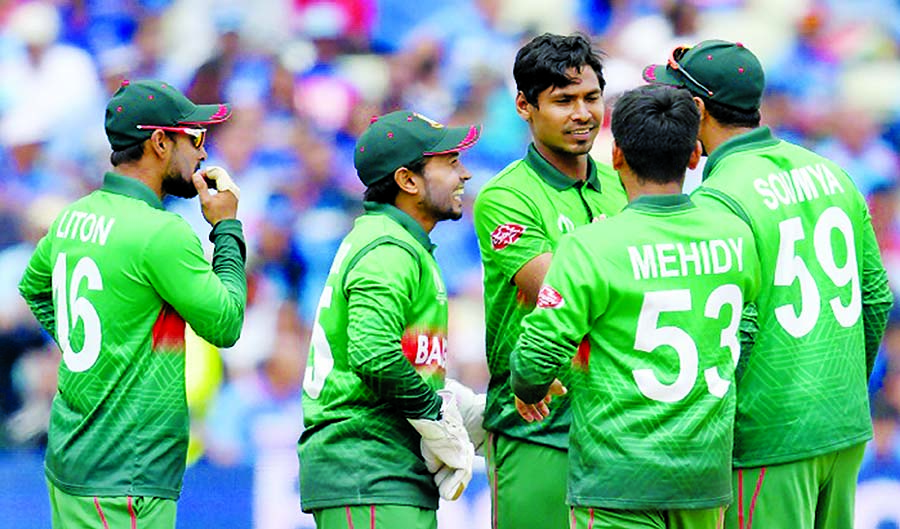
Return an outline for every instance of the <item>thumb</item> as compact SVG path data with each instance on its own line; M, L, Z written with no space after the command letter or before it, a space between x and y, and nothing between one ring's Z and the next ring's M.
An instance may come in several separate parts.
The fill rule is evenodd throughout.
M192 180L195 187L202 201L204 201L210 197L209 188L203 176L203 171L197 171L192 174Z
M559 396L567 394L567 388L563 385L559 379L554 379L548 391L548 395Z

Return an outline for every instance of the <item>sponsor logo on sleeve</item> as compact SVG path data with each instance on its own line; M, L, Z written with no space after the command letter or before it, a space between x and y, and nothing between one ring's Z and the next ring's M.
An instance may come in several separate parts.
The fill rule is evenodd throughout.
M552 287L548 285L543 285L539 291L536 307L543 308L553 309L561 307L565 304L561 294Z
M499 225L491 234L491 242L494 250L501 250L514 243L519 239L526 229L526 227L518 224L510 223Z

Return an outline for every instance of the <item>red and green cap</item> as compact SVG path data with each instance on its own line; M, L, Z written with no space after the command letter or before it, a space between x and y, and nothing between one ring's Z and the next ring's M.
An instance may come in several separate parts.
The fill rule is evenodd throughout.
M153 129L140 127L197 127L224 122L231 116L231 108L225 104L210 104L198 105L194 103L174 87L164 82L152 80L129 81L125 79L107 104L105 116L105 128L110 145L114 151L120 151L146 140L151 136Z
M643 71L643 79L650 83L675 86L685 88L694 94L738 110L751 111L759 109L765 85L765 76L761 65L756 56L742 44L719 40L706 40L692 47L683 46L674 49L665 65L649 65Z
M481 127L477 125L466 127L447 127L416 112L403 110L393 112L374 118L370 124L357 141L354 156L354 164L361 182L368 187L392 175L397 169L425 156L431 156L459 152L473 146L480 137Z

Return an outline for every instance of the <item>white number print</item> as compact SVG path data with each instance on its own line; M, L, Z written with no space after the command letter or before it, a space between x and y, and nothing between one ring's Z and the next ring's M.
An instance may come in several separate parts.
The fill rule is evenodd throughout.
M82 257L76 264L70 281L67 280L67 254L60 252L57 257L52 274L52 287L55 293L56 331L64 362L72 372L84 372L94 365L99 355L102 341L102 330L100 320L95 308L86 297L78 296L82 281L86 280L88 291L99 291L103 289L102 277L96 263L90 257ZM83 322L84 340L80 351L73 351L70 340L70 333L78 325L79 321Z
M680 368L674 383L666 384L659 381L652 369L637 369L633 371L634 380L642 394L651 399L668 403L677 402L685 398L692 390L698 377L699 365L699 356L696 343L686 331L678 327L670 326L658 327L659 315L664 312L681 312L691 310L692 302L691 291L685 289L650 292L645 294L637 325L634 349L650 353L662 346L669 346L677 352ZM731 320L720 336L720 345L729 349L735 366L738 360L740 351L737 335L743 303L742 293L736 285L726 284L718 287L711 293L705 305L704 316L717 320L725 305L731 306ZM703 370L708 392L720 399L727 393L730 383L720 377L717 368L713 366Z
M835 318L842 327L849 327L857 323L861 315L861 292L852 222L843 210L834 206L825 210L816 221L812 241L816 258L822 269L835 286L841 288L850 285L850 298L847 305L843 305L839 296L828 300ZM821 293L805 262L795 251L797 244L802 242L806 236L800 218L795 217L783 221L779 224L780 240L773 285L788 287L798 280L800 291L800 302L799 313L791 303L780 306L774 310L777 321L788 333L796 338L806 336L815 326L821 311ZM835 230L839 232L846 247L846 260L843 266L836 265L831 233Z
M303 388L306 394L313 399L317 399L320 395L327 376L333 369L334 361L332 352L324 330L318 321L322 310L330 308L332 299L333 286L326 286L323 290L317 309L310 340L311 348L311 357L305 370Z
M333 354L325 332L320 323L320 318L322 311L331 307L333 294L333 287L329 285L324 287L317 308L310 340L311 352L304 374L303 389L307 396L316 400L320 395L324 387L325 381L329 373L333 370L334 362ZM329 276L338 273L341 265L351 249L351 243L342 243L336 254L329 271Z

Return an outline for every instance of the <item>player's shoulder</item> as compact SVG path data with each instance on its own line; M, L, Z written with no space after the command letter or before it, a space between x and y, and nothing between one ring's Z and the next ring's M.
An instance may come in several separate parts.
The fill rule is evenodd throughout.
M480 189L479 194L496 190L523 191L522 186L528 184L534 180L536 174L529 164L522 158L511 163L487 181Z

